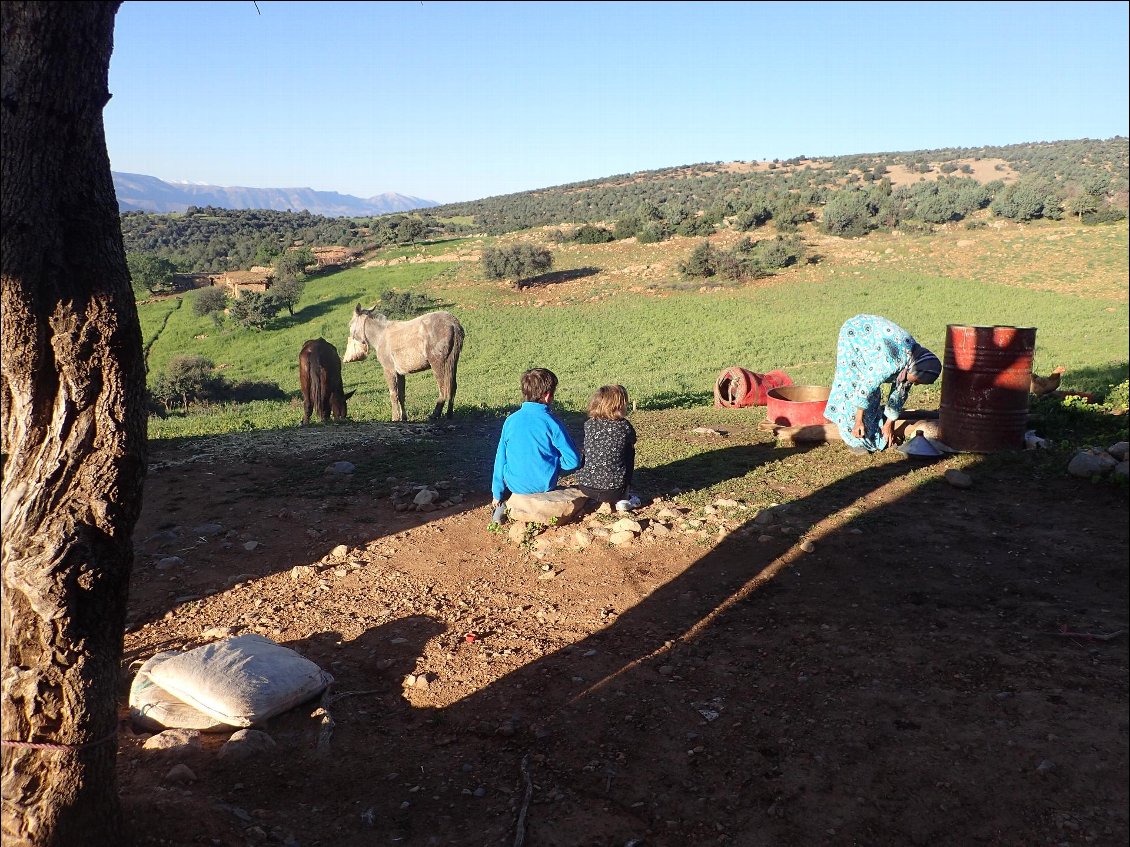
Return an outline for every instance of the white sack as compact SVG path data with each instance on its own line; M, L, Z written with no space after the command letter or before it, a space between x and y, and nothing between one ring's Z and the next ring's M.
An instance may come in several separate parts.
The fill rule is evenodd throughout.
M135 725L144 730L158 732L172 728L189 729L207 732L230 730L230 726L190 706L158 686L152 680L149 673L155 666L174 656L179 655L178 651L164 651L156 654L144 662L136 674L130 688L129 699L130 716Z
M192 707L230 726L247 727L269 719L320 693L332 681L332 677L313 662L293 651L257 634L245 634L202 646L174 656L156 665L148 674L154 683Z

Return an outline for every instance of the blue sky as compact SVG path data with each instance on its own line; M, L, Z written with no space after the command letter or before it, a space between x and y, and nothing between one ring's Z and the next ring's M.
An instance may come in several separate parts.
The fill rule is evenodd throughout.
M366 197L390 191L442 202L469 200L629 172L704 162L853 154L1124 136L1128 134L1128 4L1124 2L769 3L331 2L166 2L126 0L117 15L110 79L112 98L104 113L112 168L168 180L257 187L305 187Z

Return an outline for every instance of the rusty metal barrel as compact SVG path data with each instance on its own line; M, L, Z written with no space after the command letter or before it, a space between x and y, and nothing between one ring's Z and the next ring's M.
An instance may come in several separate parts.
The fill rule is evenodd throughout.
M971 326L951 324L947 326L939 422L941 440L957 451L982 453L1023 449L1036 333L1036 327L992 326Z

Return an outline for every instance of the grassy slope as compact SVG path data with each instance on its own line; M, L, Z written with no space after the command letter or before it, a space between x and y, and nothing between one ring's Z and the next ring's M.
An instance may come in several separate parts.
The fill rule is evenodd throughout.
M373 304L387 288L425 292L461 317L468 338L460 365L457 411L475 407L498 412L518 402L517 378L527 366L547 365L561 377L560 402L564 409L580 410L592 389L605 382L622 382L642 409L708 405L714 376L730 364L757 370L785 369L797 383L828 384L832 373L836 332L845 318L862 311L883 314L903 325L940 354L947 323L1037 325L1036 370L1046 372L1058 363L1068 367L1071 388L1099 391L1127 377L1127 224L1087 228L1068 222L997 226L980 229L951 228L929 237L874 236L853 241L805 233L820 261L746 286L700 289L681 279L676 267L698 240L681 238L664 244L553 245L556 272L582 270L566 281L515 291L511 286L483 281L474 257L488 239L467 239L385 253L382 259L427 258L431 260L348 270L310 281L296 316L280 318L270 331L218 330L208 318L195 318L188 301L163 300L140 307L146 341L158 336L149 353L150 379L179 351L211 358L229 380L270 381L297 396L296 354L304 340L323 335L343 352L349 315L355 303ZM288 403L260 403L238 409L214 409L210 415L151 422L151 437L297 424L300 414ZM388 402L383 377L375 362L345 365L346 390L359 389L349 409L355 421L388 419ZM431 374L408 376L408 406L411 419L420 419L436 400ZM936 390L919 390L915 404L936 403ZM723 232L715 239L724 245L742 236ZM544 240L545 232L504 236Z

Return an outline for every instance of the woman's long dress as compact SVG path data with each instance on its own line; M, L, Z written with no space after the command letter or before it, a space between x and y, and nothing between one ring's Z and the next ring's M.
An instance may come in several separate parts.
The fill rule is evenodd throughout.
M915 340L908 332L887 319L872 315L858 315L844 322L838 337L835 375L825 413L826 418L837 425L845 443L852 447L863 447L871 451L883 450L887 445L881 431L883 421L897 419L905 404L911 384L899 377L909 365ZM865 437L860 439L853 435L856 411L864 408ZM884 404L881 388L884 383L893 383Z

